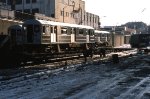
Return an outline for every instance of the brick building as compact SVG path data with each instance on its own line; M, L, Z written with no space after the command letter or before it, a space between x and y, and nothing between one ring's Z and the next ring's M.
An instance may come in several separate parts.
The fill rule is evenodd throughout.
M8 6L8 7L20 12L23 12L32 14L39 13L41 19L42 15L44 20L44 17L50 17L55 19L55 21L70 23L74 24L87 25L94 27L95 29L99 29L99 22L100 24L99 16L88 12L86 12L85 7L85 1L79 0L12 0L0 0L0 2Z

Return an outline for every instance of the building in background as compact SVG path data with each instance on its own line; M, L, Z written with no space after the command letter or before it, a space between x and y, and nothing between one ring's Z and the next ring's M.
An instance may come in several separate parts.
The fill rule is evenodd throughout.
M100 24L99 16L88 12L86 12L85 7L85 1L79 0L1 0L0 2L1 2L6 5L10 8L11 8L19 12L21 12L31 14L37 14L35 15L39 18L45 19L44 18L48 19L52 19L59 22L71 23L73 24L86 25L94 27L95 29L99 29L99 22Z
M97 15L87 12L85 12L84 18L84 22L86 23L83 23L89 26L93 27L98 30L100 29L100 17Z

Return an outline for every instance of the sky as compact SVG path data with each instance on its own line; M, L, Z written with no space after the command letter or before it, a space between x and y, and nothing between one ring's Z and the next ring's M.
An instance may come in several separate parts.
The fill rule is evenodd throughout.
M101 22L101 26L118 25L124 24L128 22L137 22L141 21L147 24L148 25L150 25L150 5L149 0L82 0L85 1L85 10L88 12L99 15L100 17Z

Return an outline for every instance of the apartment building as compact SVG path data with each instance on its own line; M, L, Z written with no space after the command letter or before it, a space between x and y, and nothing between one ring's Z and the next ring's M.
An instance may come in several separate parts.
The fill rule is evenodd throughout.
M85 12L84 19L86 21L84 21L86 25L93 27L98 30L99 28L100 30L100 17L97 15L87 12Z
M11 8L13 8L17 11L33 14L39 13L40 15L40 16L50 17L55 19L55 21L68 23L84 25L88 25L94 27L95 29L99 29L99 16L88 12L86 12L85 7L85 1L79 0L12 0L0 0L4 3L10 6L11 4ZM14 2L15 1L17 2Z

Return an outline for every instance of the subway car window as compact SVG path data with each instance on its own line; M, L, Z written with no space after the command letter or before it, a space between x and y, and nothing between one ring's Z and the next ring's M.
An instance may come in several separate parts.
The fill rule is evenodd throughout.
M65 27L61 27L61 34L67 34L67 28Z
M43 33L47 32L45 30L45 26L43 26Z
M83 29L83 34L84 36L87 35L87 29Z
M88 35L91 35L92 30L91 32L90 28L88 31Z
M83 32L83 29L79 29L79 34L83 34L84 30Z
M71 32L69 33L74 34L74 28L71 28Z
M40 26L38 25L34 25L34 31L36 32L40 32Z
M76 28L75 31L76 31L76 35L79 35L79 28Z
M50 26L50 33L53 33L53 26Z
M73 32L71 33L76 34L76 28L73 28Z
M57 33L57 26L54 26L54 33Z
M86 35L89 35L89 29L86 29Z
M10 35L12 36L16 35L16 30L12 29L10 31Z
M21 30L18 30L16 31L18 36L21 36L22 35Z
M90 31L90 34L89 35L93 36L94 35L94 31L92 29L88 30Z
M70 35L71 33L71 29L73 28L69 27L67 29L67 34Z

